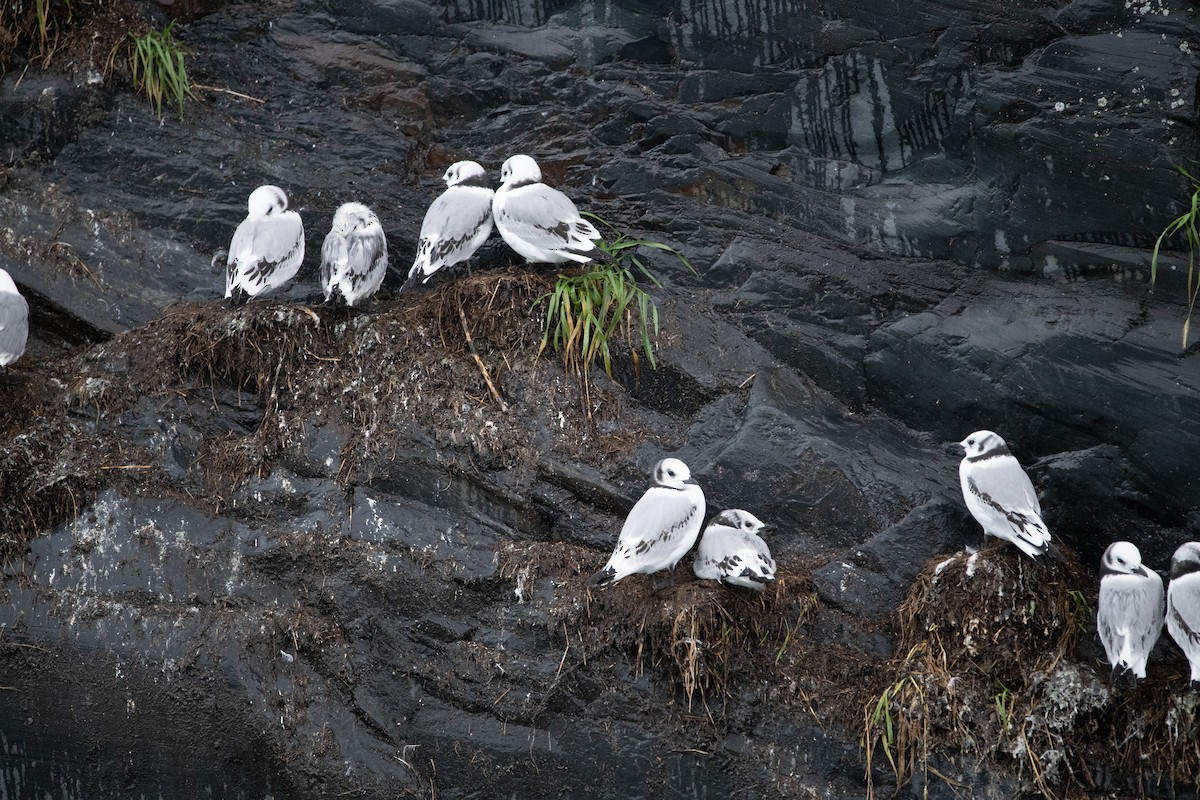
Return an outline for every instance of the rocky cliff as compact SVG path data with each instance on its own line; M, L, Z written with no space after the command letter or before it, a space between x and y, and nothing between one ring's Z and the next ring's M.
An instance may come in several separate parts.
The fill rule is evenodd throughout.
M1195 350L1180 351L1186 263L1174 258L1150 291L1147 249L1186 198L1174 165L1196 153L1197 18L1188 3L760 2L443 2L299 2L173 4L198 98L164 120L103 70L106 47L50 71L10 67L0 83L0 261L31 299L35 342L1 383L4 584L0 620L0 785L8 796L560 797L839 796L961 796L1196 795L1196 705L1179 651L1161 641L1145 686L1111 692L1090 623L1099 554L1112 539L1131 539L1160 571L1179 542L1200 538L1200 371ZM493 172L514 152L528 152L582 208L686 253L696 273L646 252L663 282L657 371L624 357L588 391L552 357L539 357L538 300L554 275L520 266L496 238L471 276L450 277L426 293L396 294L444 166L470 156ZM743 506L778 528L770 539L783 579L762 598L694 581L687 559L674 575L588 590L652 464L668 453L686 460L706 491L710 511ZM1030 472L1071 565L1052 572L1001 548L963 554L981 538L959 497L956 460L942 446L982 427L1001 431ZM210 254L226 244L255 185L282 185L305 220L310 253L298 279L283 295L230 312ZM337 205L353 198L373 206L387 233L394 266L381 299L359 314L313 306L318 247ZM498 386L503 405L490 394L463 330Z

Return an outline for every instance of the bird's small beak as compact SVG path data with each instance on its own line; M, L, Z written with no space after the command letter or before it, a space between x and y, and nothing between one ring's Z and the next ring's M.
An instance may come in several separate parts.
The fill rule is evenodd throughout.
M760 532L765 531L772 531L776 530L776 526L769 524L764 523L759 529Z
M696 485L698 485L697 481L693 478L689 478L684 481L685 484Z
M965 451L965 445L961 442L946 442L941 446L944 452L949 455L962 455Z

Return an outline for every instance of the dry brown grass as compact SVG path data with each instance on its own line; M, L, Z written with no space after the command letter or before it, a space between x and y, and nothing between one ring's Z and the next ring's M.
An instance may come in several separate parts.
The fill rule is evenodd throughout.
M582 648L584 661L610 649L627 654L639 672L648 668L665 677L683 693L689 711L698 705L711 713L724 708L738 686L747 681L789 684L793 677L787 673L797 664L792 652L803 644L802 630L816 608L816 597L807 578L781 569L777 581L762 594L695 579L686 560L673 572L631 576L614 585L597 589L586 584L589 576L600 564L594 551L557 542L508 543L499 553L501 578L515 581L523 595L532 596L534 583L540 579L554 579L556 589L549 615L551 627L564 630Z

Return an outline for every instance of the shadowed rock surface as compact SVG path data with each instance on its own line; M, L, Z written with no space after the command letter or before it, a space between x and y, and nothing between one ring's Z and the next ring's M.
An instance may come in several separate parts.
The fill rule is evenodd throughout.
M1008 797L1039 790L1025 742L1058 793L1195 797L1196 705L1187 706L1182 655L1160 641L1145 688L1110 695L1092 632L1077 635L1069 591L1094 602L1097 559L1110 540L1129 539L1162 571L1178 543L1200 537L1200 372L1195 349L1180 353L1185 261L1148 292L1148 248L1186 196L1173 166L1196 153L1197 16L1187 3L849 3L419 2L212 4L177 23L200 99L159 123L146 102L76 66L67 76L11 69L0 81L0 260L32 301L30 352L0 380L5 576L0 614L0 794L68 796L781 797L866 795L863 710L904 675L925 674L929 698L949 690L905 659L922 641L904 621L926 618L955 633L950 664L990 663L971 641L1034 632L1039 656L1062 646L1065 656L1018 686L1012 671L964 679L965 728L938 728L930 772L917 771L900 795ZM493 173L514 152L529 152L580 207L686 253L697 273L647 252L664 285L658 371L619 356L613 383L597 373L589 400L553 360L535 361L546 269L527 276L495 236L470 279L449 276L430 292L399 296L423 215L449 162L470 156ZM764 599L694 581L687 558L673 575L587 592L651 466L668 453L684 459L706 491L710 513L743 506L778 528L769 540L784 577ZM941 583L928 565L981 540L958 495L957 461L942 446L982 427L1002 432L1037 484L1050 528L1083 565L1053 579L1002 550L987 549L977 584L960 554ZM210 254L227 244L255 186L278 183L305 220L308 258L296 282L275 297L227 312ZM391 291L361 314L314 309L319 242L345 200L370 204L389 235ZM995 724L992 695L1002 674L1031 722L1018 733ZM507 403L495 403L463 341L459 308ZM879 794L895 780L877 748L870 773ZM1117 734L1132 724L1148 731L1143 755ZM1026 590L1047 617L1027 619Z

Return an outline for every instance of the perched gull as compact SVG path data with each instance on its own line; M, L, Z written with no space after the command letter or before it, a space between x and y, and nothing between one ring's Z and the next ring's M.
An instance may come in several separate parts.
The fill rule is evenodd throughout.
M1109 546L1102 557L1099 596L1097 611L1097 629L1115 675L1118 668L1131 671L1136 678L1145 678L1147 659L1162 630L1164 619L1164 593L1162 580L1157 573L1143 566L1138 548L1130 542L1118 541Z
M473 161L460 161L450 166L442 177L448 187L430 206L424 218L417 247L417 253L404 287L419 281L424 284L437 270L468 260L489 236L493 228L492 211L493 193L483 167Z
M673 567L694 544L699 533L706 507L703 491L692 479L687 465L674 457L659 461L652 474L655 485L649 488L628 514L613 553L604 568L590 578L591 585L614 583L633 573L651 573Z
M769 527L744 509L725 510L712 520L704 530L693 565L694 572L698 578L716 580L761 591L770 583L774 583L776 565L767 545L757 533Z
M28 304L20 293L8 272L0 268L0 367L6 368L22 356L25 350L28 337Z
M563 193L541 182L541 172L534 159L526 155L516 155L509 158L502 167L502 184L496 192L492 204L492 212L497 228L510 247L531 263L590 262L597 253L595 241L603 239L592 223L582 218L573 202Z
M378 290L386 274L388 261L386 237L376 215L365 205L354 202L342 204L335 212L331 230L324 240L320 270L321 285L328 304L340 293L347 306L354 306Z
M304 233L300 217L296 212L287 210L288 200L283 190L273 185L265 185L253 190L248 199L248 215L235 231L229 250L226 270L227 284L226 296L230 301L230 306L236 306L263 292L283 285L295 275L303 261L304 251Z
M1167 597L1166 626L1172 637L1184 652L1190 665L1190 679L1193 684L1200 684L1200 542L1188 542L1178 548L1172 559Z
M968 509L987 534L1013 543L1032 558L1048 553L1056 560L1062 561L1063 557L1051 540L1051 536L1042 520L1040 504L1030 480L1001 437L990 431L983 430L973 433L957 445L966 451L959 468L961 488Z

